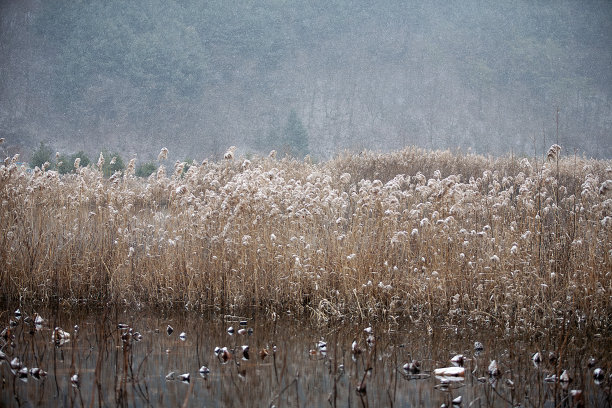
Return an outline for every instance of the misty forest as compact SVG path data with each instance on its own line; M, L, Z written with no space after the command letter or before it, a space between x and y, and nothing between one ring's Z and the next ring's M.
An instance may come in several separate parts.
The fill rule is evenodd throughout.
M282 0L0 0L0 281L0 407L212 406L325 407L611 407L612 394L612 2L607 0L286 1Z
M54 151L71 154L82 150L94 158L104 149L143 161L155 158L161 147L168 147L172 158L219 158L228 146L237 145L239 154L267 153L274 148L281 154L327 159L342 151L388 151L410 145L431 149L458 149L485 154L515 154L523 157L544 153L553 142L563 146L565 153L606 159L612 156L612 4L607 1L452 1L414 2L396 1L358 2L339 0L315 2L261 1L87 1L30 0L1 2L0 12L0 137L5 137L6 156L21 152L24 162L42 141ZM294 146L295 133L306 137L306 142Z

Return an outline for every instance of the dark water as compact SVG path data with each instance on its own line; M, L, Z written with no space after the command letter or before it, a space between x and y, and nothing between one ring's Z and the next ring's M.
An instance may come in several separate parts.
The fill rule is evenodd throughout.
M550 406L609 406L612 344L608 333L587 333L552 330L531 335L514 336L491 329L474 330L464 327L428 327L411 324L404 325L372 324L375 343L367 344L366 323L340 323L318 326L307 324L285 317L276 321L266 316L243 316L203 315L192 313L167 315L144 311L82 311L78 313L40 311L45 320L40 327L23 322L30 309L17 322L12 309L2 311L2 326L8 326L11 319L18 323L7 337L10 341L0 340L3 352L11 359L18 357L27 368L40 367L49 373L40 379L29 374L21 379L4 360L0 366L1 385L0 406L115 406L224 407L241 406L314 407L451 406L453 398L462 397L461 407ZM432 374L435 368L451 366L450 358L460 353L466 357L464 378L447 378L448 385ZM572 379L571 383L547 382L544 378L566 369ZM61 344L52 341L53 327L60 327L71 335L70 340ZM404 371L402 366L413 359L420 362L421 371L417 376ZM491 378L486 371L491 360L497 360L501 375ZM216 346L230 349L230 359L226 362L214 352ZM606 378L600 382L593 380L593 369L604 368ZM530 358L538 350L545 360L536 366ZM548 361L548 351L555 351L560 358L554 364ZM350 351L355 338L363 352L356 355ZM129 331L118 329L119 323L132 327L132 336L121 336ZM327 344L327 353L322 353L316 343L323 338ZM210 369L209 375L199 375L199 368L204 365ZM485 348L479 352L474 350L474 341L480 341ZM190 373L190 382L179 381L178 375ZM250 346L247 360L242 353L242 345ZM252 330L252 334L238 334L240 328ZM70 382L74 373L78 373L78 385ZM236 330L232 336L226 331L230 325ZM169 324L175 329L169 336L166 330ZM267 357L259 356L262 349L268 349ZM165 379L170 372L175 372L175 379ZM142 340L136 341L135 332L142 333ZM596 361L592 368L588 363L592 356ZM579 399L571 390L581 390ZM356 391L363 383L365 392ZM179 336L183 331L186 335L184 341Z

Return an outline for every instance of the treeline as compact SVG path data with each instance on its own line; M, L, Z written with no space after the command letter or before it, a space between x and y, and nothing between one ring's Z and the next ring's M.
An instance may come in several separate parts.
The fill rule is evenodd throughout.
M195 151L200 155L219 157L230 144L247 151L295 150L285 129L298 122L309 148L299 150L324 159L343 149L389 150L411 144L433 149L458 148L486 153L540 154L555 139L565 148L598 157L611 157L610 130L612 82L610 42L612 38L612 5L606 1L580 2L567 0L551 3L520 1L486 2L478 1L417 3L389 0L369 4L340 0L320 2L250 1L88 1L32 0L25 2L4 2L0 7L0 95L5 103L0 110L0 131L12 148L31 152L41 141L92 154L105 146L155 157L153 146L165 145L182 157ZM557 106L560 110L559 133L555 119Z
M41 142L37 149L32 152L30 159L29 165L31 169L54 170L62 174L74 173L80 168L95 165L101 170L104 176L108 178L116 173L120 173L124 171L126 167L121 154L114 152L102 151L97 159L97 162L93 163L86 152L81 151L71 154L62 153L58 152L54 153L50 147ZM148 161L135 166L135 175L139 177L148 177L157 170L158 166L152 161Z

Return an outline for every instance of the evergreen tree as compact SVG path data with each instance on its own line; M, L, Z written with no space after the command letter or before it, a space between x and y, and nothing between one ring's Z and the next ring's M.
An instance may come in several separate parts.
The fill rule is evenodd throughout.
M79 158L80 160L79 167L87 167L90 163L90 159L84 151L80 151L69 156L62 154L59 159L57 169L60 174L65 174L74 172L75 170L74 164L76 159Z
M105 177L109 177L113 175L116 171L122 171L125 169L125 165L120 154L116 152L110 153L107 151L103 151L103 156L107 159L103 167L103 173Z
M53 153L51 149L41 141L38 149L33 152L30 161L30 166L33 168L37 167L41 168L45 162L53 163Z
M306 129L297 114L295 110L292 109L290 113L285 127L282 136L283 147L286 148L289 154L297 158L302 158L309 153L308 137Z
M157 171L157 166L155 162L151 161L137 165L135 173L137 177L141 177L146 178L148 177L156 171Z

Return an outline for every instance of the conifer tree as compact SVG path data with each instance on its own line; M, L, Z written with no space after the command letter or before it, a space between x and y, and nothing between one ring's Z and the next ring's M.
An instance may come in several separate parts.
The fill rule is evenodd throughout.
M287 149L289 154L297 158L302 158L308 154L309 154L308 136L307 131L302 122L299 118L295 110L292 109L290 113L282 135L283 146Z

